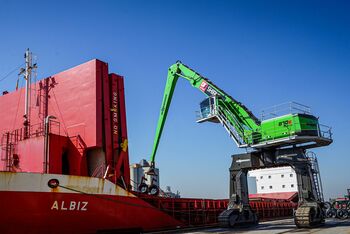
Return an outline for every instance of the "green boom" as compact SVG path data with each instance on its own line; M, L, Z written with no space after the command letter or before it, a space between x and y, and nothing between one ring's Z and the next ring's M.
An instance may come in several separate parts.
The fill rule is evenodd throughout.
M235 133L236 143L241 147L269 147L271 142L277 142L282 145L284 139L288 140L289 145L291 139L295 139L295 136L306 136L310 138L303 138L304 143L312 138L319 137L319 126L317 117L307 114L288 114L280 117L274 118L260 122L245 106L233 98L215 85L208 79L202 76L187 66L178 61L169 68L166 85L158 121L151 157L151 164L154 165L155 157L166 119L173 95L178 78L182 77L190 82L192 86L198 89L208 97L208 101L204 103L211 108L210 113L214 113L217 121L211 122L221 122L225 126L231 126ZM201 108L204 114L204 108Z

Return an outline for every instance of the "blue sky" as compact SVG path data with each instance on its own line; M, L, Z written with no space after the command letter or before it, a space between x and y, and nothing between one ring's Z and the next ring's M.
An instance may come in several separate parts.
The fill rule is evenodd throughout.
M348 118L350 114L349 102L350 48L350 4L345 1L154 1L31 1L2 1L0 11L0 29L1 35L0 52L0 79L22 62L24 50L28 47L38 56L39 77L45 77L94 58L98 58L109 63L110 71L125 75L130 154L131 163L150 156L156 124L166 78L167 68L179 59L210 79L220 87L242 102L259 116L261 109L288 101L296 101L311 106L315 115L320 116L320 122L333 126L334 142L331 146L314 150L318 155L326 197L343 195L350 186L348 179L350 156L347 148L350 128ZM195 123L195 112L204 96L183 80L179 80L157 155L157 163L161 171L161 185L171 185L173 190L179 190L184 197L228 197L228 168L231 162L230 155L240 152L221 126L207 123L199 124ZM1 90L14 90L16 78L14 74L0 83Z

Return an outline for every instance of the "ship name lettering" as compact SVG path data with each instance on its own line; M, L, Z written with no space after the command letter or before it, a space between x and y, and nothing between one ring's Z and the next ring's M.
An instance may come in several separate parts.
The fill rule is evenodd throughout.
M55 200L52 205L51 208L51 210L55 210L70 211L87 211L88 202L86 201L70 201L67 203L64 202L66 201L59 201Z

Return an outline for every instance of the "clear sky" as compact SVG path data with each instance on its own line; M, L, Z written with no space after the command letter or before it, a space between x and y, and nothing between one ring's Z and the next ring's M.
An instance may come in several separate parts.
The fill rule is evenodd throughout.
M350 123L350 90L350 5L348 1L139 1L18 1L2 0L0 10L0 79L23 62L24 50L28 47L38 56L39 77L43 78L94 58L98 58L109 63L110 71L125 75L130 158L131 162L138 162L143 158L149 158L151 150L168 67L176 61L181 60L208 78L248 107L258 116L263 108L289 101L296 101L311 106L314 114L320 117L320 122L333 126L334 142L331 146L314 150L318 155L326 197L343 195L350 186L349 177L350 155L349 151ZM199 124L195 123L195 112L204 96L184 80L179 80L157 155L157 166L161 167L161 186L169 185L175 190L179 190L184 197L228 197L229 168L232 154L240 152L221 126L207 123ZM1 90L14 90L16 74L0 82Z

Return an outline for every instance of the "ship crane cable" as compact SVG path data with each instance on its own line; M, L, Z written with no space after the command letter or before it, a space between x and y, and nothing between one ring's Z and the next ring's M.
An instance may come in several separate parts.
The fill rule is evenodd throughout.
M25 63L23 63L21 64L14 69L9 72L4 76L1 78L0 77L0 82L4 81L6 79L12 74L22 67Z
M20 103L22 95L22 90L24 89L20 89L19 97L18 99L17 106L15 114L15 117L13 123L12 129L14 129L16 125L16 122L19 110ZM21 86L23 83L23 79L21 82Z
M54 100L58 110L60 117L61 120L63 124L65 134L66 134L67 137L68 135L68 133L65 122L63 118L63 116L59 106L58 103L57 99L55 95L54 89L52 89L53 97L54 95Z

